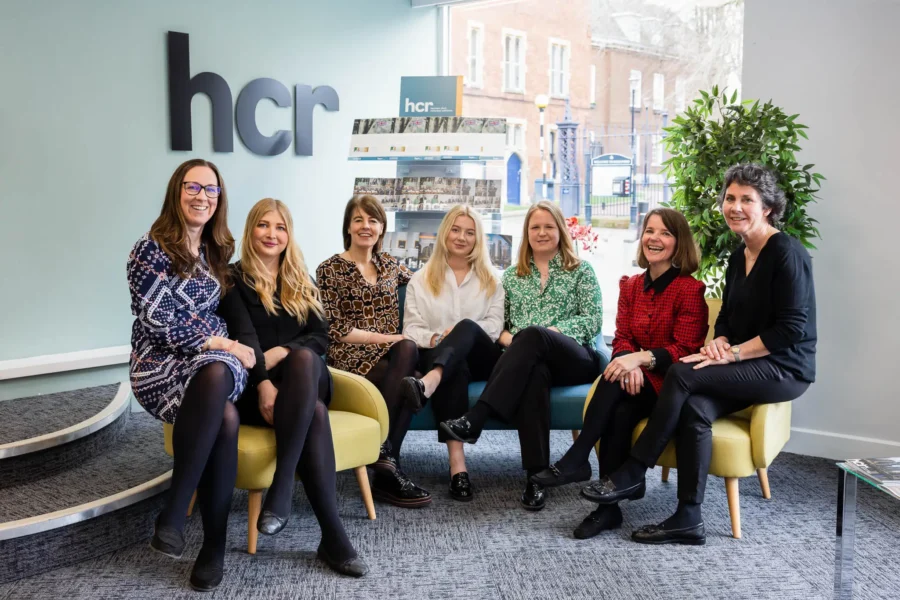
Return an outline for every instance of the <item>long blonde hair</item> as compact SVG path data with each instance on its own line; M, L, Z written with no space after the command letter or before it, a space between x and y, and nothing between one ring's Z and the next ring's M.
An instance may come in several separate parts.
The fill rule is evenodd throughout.
M523 227L522 240L520 246L516 268L516 274L521 277L531 274L530 262L533 256L533 251L528 240L528 234L531 217L538 210L545 210L552 216L559 231L559 244L558 248L562 263L562 268L566 271L571 271L577 268L581 262L576 253L575 248L563 215L558 206L554 203L543 199L529 208L526 214Z
M423 269L423 274L427 287L435 297L440 295L445 281L446 269L448 264L449 252L447 248L450 231L457 217L462 216L469 217L474 223L476 233L474 246L467 258L469 266L474 272L480 283L480 289L489 297L495 293L497 286L497 279L489 257L480 215L471 207L464 205L455 205L444 217L439 227L433 253Z
M242 277L245 283L255 289L268 313L274 315L280 305L288 314L296 318L301 325L306 322L311 311L323 319L325 315L319 296L319 291L312 282L301 251L294 239L294 230L291 214L287 206L278 199L266 198L256 203L249 212L245 225L241 249L241 261ZM287 245L280 258L277 281L272 278L253 245L253 231L265 214L272 211L278 212L284 221L288 236ZM275 298L276 287L280 285L279 298Z

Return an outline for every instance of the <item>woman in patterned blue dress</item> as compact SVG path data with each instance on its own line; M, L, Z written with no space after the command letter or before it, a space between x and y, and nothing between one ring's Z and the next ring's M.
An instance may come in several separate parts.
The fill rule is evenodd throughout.
M227 226L227 200L224 183L214 164L196 158L181 164L171 177L159 218L134 247L126 264L134 317L130 374L132 390L139 403L153 416L173 426L174 465L168 502L158 518L150 547L171 557L180 557L184 548L183 528L191 496L196 488L204 529L204 543L191 573L190 584L197 590L213 589L223 578L226 526L236 474L239 416L233 404L245 388L248 370L256 363L253 349L228 339L226 325L215 313L227 279L228 262L234 252L234 240Z

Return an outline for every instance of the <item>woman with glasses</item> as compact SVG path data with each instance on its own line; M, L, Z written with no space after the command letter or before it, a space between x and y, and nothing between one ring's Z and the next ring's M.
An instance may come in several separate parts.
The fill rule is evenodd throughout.
M380 251L387 218L384 209L374 196L355 196L346 205L343 223L344 252L333 256L318 266L316 278L329 324L330 343L326 357L330 366L366 377L376 385L383 396L389 412L389 435L381 449L378 461L371 466L376 473L371 486L374 498L401 507L412 508L425 506L431 502L431 493L414 484L399 466L400 449L414 413L405 404L401 395L401 384L404 377L414 374L418 360L416 343L400 335L399 286L407 284L412 276L410 270L388 254Z
M150 548L172 557L181 557L185 544L183 532L188 506L195 489L202 517L204 540L190 576L190 583L198 591L216 588L223 576L227 521L236 475L239 417L233 402L241 395L256 358L253 349L228 338L225 322L215 313L227 282L228 264L235 245L227 224L227 198L224 183L215 164L195 158L180 165L170 178L160 215L133 247L126 266L134 317L130 371L131 388L137 400L153 416L173 426L174 465L168 501L157 520Z
M218 308L234 338L255 350L256 364L249 372L249 384L236 405L243 424L274 428L276 441L276 469L256 526L261 533L274 536L285 527L291 512L295 472L299 475L322 532L318 555L333 569L346 575L363 576L368 570L366 564L359 558L346 533L337 510L335 456L327 406L331 401L332 380L323 358L328 346L328 327L317 289L308 273L301 251L295 240L291 213L282 201L269 198L259 201L248 213L241 248L241 260L232 267L233 286Z
M480 215L468 206L458 204L447 213L439 226L433 253L424 268L412 277L406 292L403 333L415 342L421 350L419 368L425 375L420 379L410 376L403 379L403 389L409 407L417 412L430 397L437 422L462 416L468 408L468 385L471 380L485 381L502 353L496 341L503 329L504 292L489 258ZM456 500L467 501L473 500L473 492L466 468L463 444L439 429L438 441L447 445L450 467L450 496Z

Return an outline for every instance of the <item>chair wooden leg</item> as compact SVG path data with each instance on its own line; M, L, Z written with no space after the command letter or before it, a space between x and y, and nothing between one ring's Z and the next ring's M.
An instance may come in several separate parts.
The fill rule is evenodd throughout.
M257 523L261 510L263 489L249 490L248 513L248 553L252 555L256 553L258 536Z
M733 537L736 539L741 539L740 507L739 492L739 482L738 478L725 478L725 483L732 526Z
M369 520L376 520L376 514L368 478L367 470L365 466L361 466L354 469L366 509Z
M186 515L189 517L192 515L193 509L194 508L197 497L197 491L195 490L192 496Z
M662 467L661 480L663 482L668 482L669 475L670 469L669 467Z
M759 468L757 471L763 497L770 500L771 496L770 490L766 468Z
M579 436L580 431L578 430L573 429L572 432L572 434L573 442L577 440Z

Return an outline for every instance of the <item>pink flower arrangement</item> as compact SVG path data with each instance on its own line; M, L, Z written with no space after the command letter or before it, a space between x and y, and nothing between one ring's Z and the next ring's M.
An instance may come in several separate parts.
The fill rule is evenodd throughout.
M566 224L570 235L577 247L579 244L582 250L592 252L598 248L599 244L599 234L593 231L591 224L579 225L578 217L574 216L566 219Z

